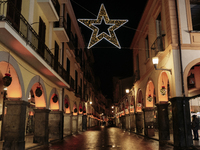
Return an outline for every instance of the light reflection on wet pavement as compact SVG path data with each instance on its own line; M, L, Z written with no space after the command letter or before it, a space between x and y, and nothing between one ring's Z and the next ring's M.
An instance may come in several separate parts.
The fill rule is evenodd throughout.
M89 130L76 135L66 137L63 141L56 142L51 144L47 147L48 146L44 147L36 148L33 150L174 150L173 146L169 145L159 146L159 142L155 140L149 139L142 136L137 135L133 133L130 134L129 132L124 132L120 129L115 127L96 127Z

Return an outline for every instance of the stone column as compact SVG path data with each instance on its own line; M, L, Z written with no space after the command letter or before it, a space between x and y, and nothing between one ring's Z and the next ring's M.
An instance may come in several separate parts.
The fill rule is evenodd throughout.
M34 109L35 113L34 118L35 116L35 119L34 132L33 143L37 143L48 144L49 136L48 121L49 123L49 114L50 110L46 109Z
M83 131L86 131L87 129L87 115L83 115L82 118L82 127Z
M60 139L60 141L63 137L63 127L62 129L63 125L62 126L63 122L63 112L61 111L51 111L49 114L49 138L52 139Z
M78 130L78 115L73 115L72 118L72 134L77 134Z
M193 145L193 143L191 129L191 120L190 111L189 98L187 97L175 97L169 100L172 102L172 109L173 123L173 127L174 145L176 147L182 147L180 148L189 147Z
M144 132L146 136L151 137L155 135L154 128L154 109L152 108L145 108L144 110L143 108L144 116L144 128L145 126Z
M135 119L135 114L134 113L130 113L130 129L131 131L135 131L136 126L135 122L136 124Z
M170 104L166 103L159 103L161 104L156 104L157 108L158 116L158 122L159 136L159 140L161 141L170 140L169 124L168 111L168 105Z
M25 140L24 142L25 134L25 129L26 111L26 107L28 104L28 102L22 101L8 101L6 102L7 108L7 113L5 116L4 129L5 136L3 145L3 149L8 150L25 150Z
M82 126L83 121L83 119L82 121L83 116L84 115L80 114L78 116L78 131L82 132L83 130L83 124Z
M129 122L130 122L129 118L130 120L130 114L126 114L125 117L125 129L128 131L130 131Z
M136 132L138 133L142 133L143 131L144 126L143 125L144 120L142 119L144 119L143 116L143 112L137 112L136 114L135 112L136 124Z
M64 134L65 136L73 134L72 133L72 114L70 113L66 114L64 114Z

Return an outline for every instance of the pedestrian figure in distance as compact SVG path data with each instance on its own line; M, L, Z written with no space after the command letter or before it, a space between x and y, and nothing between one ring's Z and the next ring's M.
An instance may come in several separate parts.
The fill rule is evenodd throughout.
M192 118L192 128L194 136L194 139L192 140L199 140L198 130L199 128L199 118L198 120L197 115L193 115Z

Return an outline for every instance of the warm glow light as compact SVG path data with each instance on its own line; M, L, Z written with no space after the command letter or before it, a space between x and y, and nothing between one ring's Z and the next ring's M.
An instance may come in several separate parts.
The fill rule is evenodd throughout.
M92 104L92 101L90 101L90 104Z
M90 29L93 30L90 40L89 44L88 45L88 49L90 48L99 42L103 39L105 39L112 44L120 49L121 47L117 39L116 35L114 31L123 25L127 22L129 21L127 20L110 20L107 13L105 8L103 4L102 3L98 14L97 19L78 19L78 21ZM99 28L94 25L100 25L102 22L103 19L106 25L112 25L108 28L109 36L107 33L103 32L99 34Z
M126 89L126 93L129 93L129 89Z
M7 87L6 88L5 86L4 91L7 91Z
M153 57L152 60L153 64L158 64L159 60L158 57Z
M112 108L113 110L114 106L112 106Z

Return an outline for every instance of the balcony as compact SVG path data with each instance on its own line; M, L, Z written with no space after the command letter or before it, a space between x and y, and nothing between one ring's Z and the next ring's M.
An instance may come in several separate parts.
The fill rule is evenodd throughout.
M69 42L69 38L67 34L67 23L64 17L60 17L59 21L54 23L54 31L57 36L61 42Z
M163 38L165 35L161 35L163 36L158 36L154 42L151 47L151 51L152 57L156 56L158 52L163 51L164 51L164 47Z
M58 21L59 19L60 9L60 5L58 1L59 0L37 0L38 4L43 12L47 18L49 22L51 22Z
M0 34L5 36L0 36L0 41L26 62L28 63L38 71L48 78L49 80L54 81L57 85L65 87L69 87L69 79L66 71L61 64L57 63L59 65L55 66L55 57L49 49L45 44L45 43L41 41L38 35L23 16L12 4L10 1L2 1L4 2L0 2ZM12 10L12 16L8 15L10 14L9 10ZM38 48L38 43L40 43L40 48ZM54 70L51 69L54 68Z

